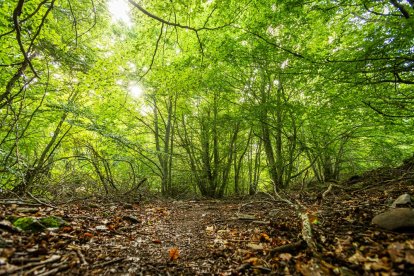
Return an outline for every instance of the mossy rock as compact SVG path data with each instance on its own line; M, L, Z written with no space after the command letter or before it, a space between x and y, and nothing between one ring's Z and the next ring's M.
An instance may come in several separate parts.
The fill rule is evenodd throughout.
M58 228L66 224L66 222L62 219L58 217L52 216L48 216L50 217L44 217L39 219L31 217L25 217L16 219L13 223L14 226L19 228L23 230L23 231L34 232L39 232L44 230L47 228Z
M42 224L35 218L31 217L23 217L15 220L13 223L14 226L19 228L24 231L37 232L43 231L47 227Z
M40 223L47 227L48 228L58 228L67 224L62 218L53 216L48 216L50 217L44 217L39 219Z

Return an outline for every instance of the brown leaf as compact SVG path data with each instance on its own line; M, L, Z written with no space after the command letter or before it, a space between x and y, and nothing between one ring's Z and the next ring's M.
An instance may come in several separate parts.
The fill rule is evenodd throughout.
M259 240L261 241L259 242L270 242L271 240L269 236L265 233L262 233Z
M73 227L69 226L64 226L62 229L63 232L69 232L73 231Z
M399 263L403 261L403 254L405 246L404 244L397 242L393 242L395 243L392 243L388 246L387 251L390 256L391 260L394 262Z
M367 261L365 257L362 255L360 251L356 251L356 253L352 256L348 258L348 261L352 263L357 264L363 263Z
M321 276L327 274L323 272L323 271L319 266L318 264L317 264L312 260L307 263L303 263L297 262L296 265L296 270L300 272L302 275L307 276Z
M170 248L169 251L169 255L170 261L173 261L179 258L179 249L176 247L172 247L174 248Z
M251 249L254 250L262 250L264 249L263 246L264 245L258 244L248 243L246 246Z
M252 257L244 261L244 263L249 263L254 266L258 264L259 259L256 257Z
M92 233L91 233L87 232L83 234L83 238L88 238L86 239L91 238L94 236Z
M12 256L14 253L16 249L14 248L2 248L4 249L0 250L0 257L8 258Z
M290 261L290 260L292 257L293 256L289 253L281 253L280 255L279 253L279 258L284 261Z
M405 261L409 263L414 265L414 251L410 250L406 252L405 257Z

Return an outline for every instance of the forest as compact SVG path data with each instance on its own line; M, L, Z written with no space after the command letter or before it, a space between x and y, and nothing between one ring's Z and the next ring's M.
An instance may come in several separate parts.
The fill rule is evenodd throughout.
M160 275L216 274L225 275L259 274L346 275L393 273L410 274L414 259L414 240L406 234L394 233L395 228L414 228L414 215L409 194L414 192L414 0L273 0L0 0L0 232L0 274L49 275L62 274L97 275L122 273ZM393 202L390 212L409 223L379 230L370 223L374 216L386 210L397 197L406 195L408 202ZM30 217L37 229L26 230L16 220ZM52 218L53 232L43 219Z

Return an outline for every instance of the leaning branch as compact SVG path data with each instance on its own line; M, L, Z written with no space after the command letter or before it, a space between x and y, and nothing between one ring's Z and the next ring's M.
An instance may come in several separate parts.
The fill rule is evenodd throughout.
M162 23L161 26L160 33L157 40L154 51L151 61L151 62L147 71L140 77L139 81L143 79L150 71L152 68L154 64L157 53L158 52L159 44L161 40L163 33L164 23Z
M15 28L16 34L16 39L18 43L20 50L22 53L24 57L25 62L27 62L34 75L39 78L38 75L33 66L26 51L25 51L21 38L21 33L18 16L19 17L21 15L23 6L24 4L24 0L19 0L19 1L16 7L13 12L13 20Z
M214 27L207 27L206 25L211 16L214 11L214 10L210 13L203 27L196 28L188 25L184 25L176 22L172 22L164 19L152 13L145 9L139 4L133 0L128 0L130 4L131 4L140 11L144 14L151 18L160 22L166 25L173 26L174 28L178 28L190 30L194 32L195 33L200 47L201 55L204 56L204 51L201 39L199 35L200 30L201 31L212 31L222 29L231 26L232 22L222 25Z
M275 188L274 193L275 196L268 194L273 200L277 201L281 201L286 203L290 206L294 208L296 212L302 221L302 237L311 251L315 254L318 254L316 244L313 238L311 224L307 213L306 212L306 208L298 202L297 203L293 203L293 202L279 195Z
M231 25L231 23L230 23L215 27L208 27L204 26L200 28L197 28L186 25L183 25L179 23L173 22L168 21L150 12L143 8L143 7L133 0L128 0L131 4L143 13L149 17L167 25L180 28L185 29L191 30L197 33L197 32L205 30L217 30L222 29Z
M386 113L376 107L373 106L372 103L364 101L362 101L364 104L379 114L385 117L396 118L410 118L414 117L414 115L394 115Z

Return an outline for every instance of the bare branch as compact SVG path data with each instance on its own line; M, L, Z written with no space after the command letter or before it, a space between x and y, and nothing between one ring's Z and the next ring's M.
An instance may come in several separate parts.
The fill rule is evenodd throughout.
M139 81L143 79L149 72L151 70L155 60L155 58L157 54L159 46L159 44L163 34L164 23L162 23L161 26L160 33L157 40L156 45L152 58L150 65L148 69L139 79Z
M394 115L386 113L374 106L369 102L363 101L364 104L379 114L385 117L396 118L413 118L414 116L414 115Z
M78 43L78 35L77 20L76 15L74 13L71 2L72 1L68 0L68 3L69 7L73 20L73 25L75 32L75 47L77 47Z
M13 12L13 20L15 28L16 33L16 37L20 50L22 53L24 57L25 62L27 62L27 63L36 77L38 77L38 75L33 66L29 58L27 53L24 48L21 38L21 33L20 28L19 21L18 17L21 15L23 6L24 4L24 0L19 0L19 1L16 7Z

